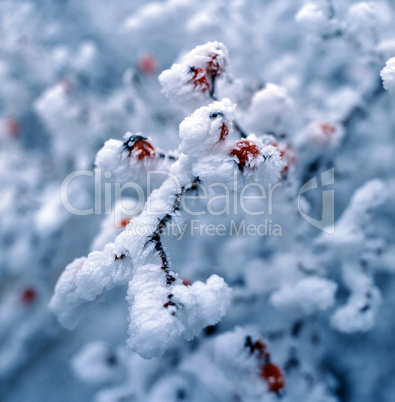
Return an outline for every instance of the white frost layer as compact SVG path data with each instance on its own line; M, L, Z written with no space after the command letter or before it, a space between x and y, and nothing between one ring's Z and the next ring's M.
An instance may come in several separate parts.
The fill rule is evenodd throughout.
M273 293L270 299L271 302L276 308L291 311L296 311L305 314L310 314L316 311L325 310L333 305L337 285L332 281L324 278L316 277L309 277L299 281L295 284L288 284L281 287L277 292Z
M196 282L191 286L185 287L174 272L170 271L169 264L164 268L164 257L158 253L160 246L165 254L164 246L154 239L158 236L158 222L165 226L170 219L172 223L182 225L182 216L174 204L198 175L202 181L209 180L225 181L223 174L229 175L229 166L237 166L237 162L230 153L232 148L226 137L231 130L235 107L228 98L201 108L183 121L180 126L181 143L178 149L179 159L170 166L170 177L157 189L153 190L142 211L112 242L107 244L102 251L92 251L86 259L79 259L69 265L58 281L50 307L58 316L60 322L68 328L73 328L81 317L85 309L105 291L119 285L129 283L127 299L130 305L130 321L128 345L142 357L149 358L161 355L180 335L190 340L206 326L215 324L223 317L230 302L230 290L221 277L214 275L209 278L206 283ZM254 143L261 154L254 155L240 174L245 183L252 180L262 182L278 178L283 163L274 147L252 135L246 140ZM123 162L123 142L110 140L99 153L96 164L109 171L119 169ZM129 163L126 159L123 173L129 177Z
M383 81L383 85L386 90L389 91L392 96L395 96L395 56L387 61L386 65L383 69L380 74Z
M98 168L100 168L105 172L111 172L111 177L115 180L125 183L132 181L139 182L143 176L144 178L148 170L154 170L159 168L164 169L160 164L166 161L165 159L159 160L159 158L144 158L140 161L136 155L137 154L129 155L129 150L125 149L123 141L113 139L109 139L99 151L96 157L95 164ZM124 137L126 141L133 133L127 132ZM146 141L151 142L148 137Z
M162 72L159 77L159 81L162 86L162 91L171 101L185 106L187 104L196 107L203 101L208 99L210 95L210 90L213 84L212 79L212 73L213 65L215 65L215 75L218 77L227 70L229 62L227 49L221 42L209 42L203 45L198 46L186 55L183 59L181 64L173 64L171 68Z
M232 121L234 117L236 106L228 99L224 99L219 102L214 102L207 106L202 107L198 109L190 116L185 119L180 125L180 135L182 142L179 149L184 153L194 160L198 160L208 152L212 154L221 153L221 146L226 142L220 141L222 124L226 125L230 133L232 129Z
M230 302L230 289L222 279L216 275L212 275L205 284L199 281L190 286L184 286L180 280L171 290L173 295L171 299L176 305L165 308L164 304L169 301L167 288L163 287L164 273L158 265L151 264L139 268L130 284L127 298L130 304L131 323L129 329L128 345L141 356L145 358L152 358L161 355L180 335L189 340L198 334L206 326L216 324L225 314Z
M214 41L216 42L209 42L203 45L198 46L188 53L188 55L184 58L183 63L188 65L206 69L208 64L215 56L215 62L218 67L220 73L224 72L227 68L229 64L228 50L225 45L220 42Z
M265 88L255 93L252 99L250 108L246 117L246 121L250 128L255 132L261 131L262 132L270 132L278 130L282 120L286 113L287 113L291 110L293 103L284 87L279 86L272 83L268 83Z
M65 268L56 285L54 294L50 303L50 309L56 314L59 321L65 328L73 329L83 316L94 300L106 290L112 289L114 287L126 283L131 274L132 263L130 259L121 260L115 261L113 256L122 254L113 243L109 243L103 251L93 251L86 259L85 257L76 259Z
M369 304L366 301L366 292L358 292L357 289L349 299L346 305L338 309L331 318L331 323L333 327L342 332L348 333L359 332L366 332L373 328L378 308L380 306L382 299L377 289L372 287L368 290L370 291Z
M191 103L208 98L208 91L201 91L202 87L196 86L195 85L192 80L193 75L190 71L190 66L187 65L173 64L171 68L168 70L163 71L159 77L159 81L163 88L162 92L168 97L168 99L175 103L181 103L187 102Z

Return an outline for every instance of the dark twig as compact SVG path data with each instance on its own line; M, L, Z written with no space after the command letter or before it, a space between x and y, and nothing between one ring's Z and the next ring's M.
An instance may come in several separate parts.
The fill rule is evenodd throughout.
M217 101L218 100L216 94L215 96L216 88L215 74L212 78L212 83L210 91L210 97L215 101ZM233 120L233 123L234 127L239 133L242 139L243 138L247 138L247 135L245 131L244 131L236 120Z
M211 98L215 100L217 100L216 96L215 95L216 83L215 79L216 81L216 76L214 75L212 75L211 80L211 86L210 91L209 93Z
M247 134L245 132L240 126L236 120L234 120L233 123L235 128L239 133L242 138L247 138Z
M190 185L182 187L180 192L175 195L174 201L172 206L170 212L166 213L159 221L157 226L154 232L148 237L145 247L152 242L156 251L161 259L162 263L161 269L165 272L166 276L166 282L167 286L171 286L176 279L172 273L170 269L170 263L169 261L163 245L161 236L162 236L167 225L173 217L174 213L181 209L181 203L182 197L186 195L189 191L194 191L198 188L200 181L198 177L192 181ZM170 300L173 295L169 293L168 297L169 301L164 304L164 307L168 307L176 304Z

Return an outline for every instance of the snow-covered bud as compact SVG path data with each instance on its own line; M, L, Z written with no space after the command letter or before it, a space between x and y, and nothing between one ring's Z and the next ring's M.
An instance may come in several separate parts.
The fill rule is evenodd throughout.
M230 190L238 191L247 184L253 182L263 185L272 184L277 182L281 176L281 171L284 166L279 153L274 146L265 144L254 135L250 135L247 139L240 140L225 148L226 153L223 153L221 148L211 148L217 152L199 159L195 164L193 170L193 174L198 177L207 184L214 183L219 181L227 185Z
M284 163L281 159L281 153L271 144L267 144L253 134L251 134L246 139L237 141L236 143L232 145L229 153L233 162L236 162L239 171L240 181L238 179L239 187L252 182L260 183L262 185L272 184L277 182L280 178Z
M232 129L232 121L234 118L235 105L228 99L224 99L219 102L214 102L207 106L202 107L198 109L190 116L185 119L180 125L180 136L182 140L179 150L193 158L198 159L207 154L218 153L221 148L224 149L224 141Z
M125 142L113 139L106 141L103 147L98 153L94 164L105 171L110 171L116 179L123 181L128 181L133 179L138 180L143 176L145 171L156 168L158 161L156 157L157 152L151 143L149 139L138 134L134 135L128 132L124 135Z
M383 81L383 85L386 90L389 91L392 96L395 96L395 56L387 61L386 65L383 69L380 74Z
M226 48L222 43L216 42L210 42L197 47L185 56L181 64L175 64L168 70L163 71L159 78L159 80L163 88L163 92L172 101L185 105L185 102L196 106L198 102L208 98L214 82L214 78L221 76L226 70L228 63L228 52Z
M144 74L149 75L155 74L158 68L156 58L150 54L143 54L138 60L138 67L140 71Z
M288 94L285 88L271 83L268 83L265 88L255 93L251 101L250 107L246 116L246 121L248 128L253 132L274 132L278 131L285 115L291 110L293 103Z
M155 149L152 145L147 139L147 138L140 135L128 135L131 133L127 133L124 137L128 139L124 143L124 147L129 153L129 157L135 157L140 161L148 159L152 159L155 157L156 153Z
M341 126L333 123L323 121L325 122L314 122L309 125L303 133L300 141L305 145L310 148L314 148L320 150L326 150L335 149L340 143L344 135L344 131Z
M198 67L185 65L175 64L168 70L163 71L159 77L159 81L163 88L162 91L170 100L176 103L185 104L185 102L190 103L194 105L203 100L208 98L210 86L209 79L205 70Z
M185 63L196 67L201 68L207 73L209 77L218 77L223 74L226 70L229 63L228 51L225 45L219 42L209 42L205 44L198 46L194 49L187 55L185 59Z
M278 142L273 142L273 144L272 144L276 149L279 154L280 158L282 162L281 176L284 177L293 169L296 164L297 160L297 155L294 149L286 143L282 142L276 143Z

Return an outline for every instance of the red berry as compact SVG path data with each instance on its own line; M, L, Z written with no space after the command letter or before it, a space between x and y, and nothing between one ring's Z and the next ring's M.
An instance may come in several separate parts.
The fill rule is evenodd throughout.
M319 149L324 149L332 146L336 144L338 138L339 130L334 124L327 122L312 122L308 127L306 133L306 138L309 144Z
M137 140L131 148L129 154L129 156L136 156L138 160L142 160L146 158L151 159L155 157L156 153L155 149L148 141L144 140Z
M190 69L190 73L192 73L192 77L190 81L194 84L195 89L197 89L204 93L210 89L210 85L208 77L206 71L205 72L202 68L192 67Z
M182 282L184 286L191 286L192 284L192 282L186 279L182 279Z
M251 160L255 158L260 155L260 151L257 145L251 141L245 139L237 141L234 147L229 154L236 157L238 161L239 170L243 171L244 167L250 165Z
M138 67L143 73L148 75L153 74L157 71L157 62L155 58L152 55L148 54L144 54L139 58L138 63Z
M282 390L285 385L285 381L284 376L280 368L276 365L272 363L266 363L261 367L260 376L267 382L270 392L274 392L276 393Z
M328 137L332 136L335 132L336 130L335 126L334 126L330 123L322 123L321 122L320 127L324 135Z
M30 305L36 300L37 294L34 288L29 287L24 290L23 291L21 294L21 301L26 305Z
M6 120L6 125L8 133L13 137L18 137L20 133L20 127L19 123L15 118L11 117L7 117Z
M283 177L287 175L291 167L295 165L297 161L297 157L296 153L293 148L292 148L288 145L284 143L275 143L271 144L276 147L277 147L278 150L284 164L284 166L281 172L281 174Z
M227 138L227 137L229 133L229 130L226 124L224 123L223 123L221 128L220 139L218 140L223 141Z
M224 72L224 68L223 67L218 60L218 55L216 54L210 54L209 57L210 59L208 63L206 68L207 74L211 77L215 76L219 76Z
M124 218L126 219L122 219L118 227L126 227L129 223L131 219L129 218Z

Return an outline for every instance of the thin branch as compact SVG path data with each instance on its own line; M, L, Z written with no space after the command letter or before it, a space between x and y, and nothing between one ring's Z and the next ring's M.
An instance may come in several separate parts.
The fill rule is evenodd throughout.
M212 85L211 86L210 91L209 93L211 98L215 100L217 100L215 93L216 85L216 76L214 75L212 75L211 80Z
M216 85L215 74L212 78L212 83L210 91L210 98L216 101L218 100L216 94L215 96L216 89ZM236 120L233 120L233 123L234 127L239 133L242 139L243 138L247 138L247 135L245 131L244 131Z
M234 120L233 123L235 128L239 133L242 138L247 138L247 134L246 133L240 126L236 120Z
M173 218L173 214L181 209L181 201L184 196L189 192L194 191L198 188L200 181L197 176L190 185L182 187L180 192L175 195L174 201L172 206L170 212L166 213L159 221L158 225L154 231L148 238L144 246L147 247L150 243L154 243L154 248L161 259L162 263L161 269L165 272L166 278L166 284L169 288L176 280L170 269L170 263L164 248L161 237L166 229L167 225L171 220ZM169 301L164 304L164 307L175 306L176 304L170 300L174 296L170 293L168 296Z

